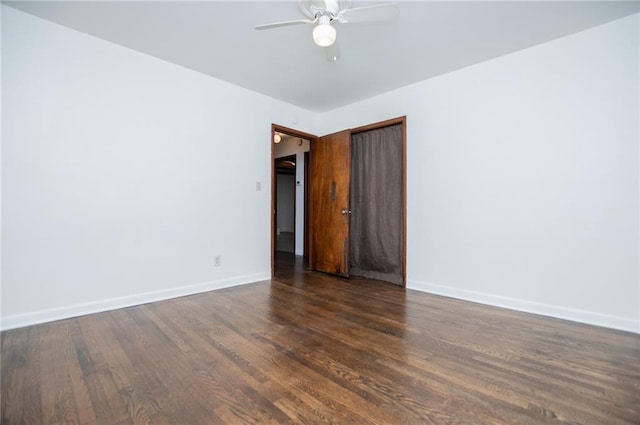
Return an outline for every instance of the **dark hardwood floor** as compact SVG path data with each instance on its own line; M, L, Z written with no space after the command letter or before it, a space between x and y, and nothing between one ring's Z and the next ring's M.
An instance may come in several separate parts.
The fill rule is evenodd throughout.
M501 424L640 424L640 336L632 334L500 309L417 292L363 279L345 280L305 271L300 261L291 265L292 256L278 255L277 279L214 292L2 332L1 387L2 424L236 424L240 423Z

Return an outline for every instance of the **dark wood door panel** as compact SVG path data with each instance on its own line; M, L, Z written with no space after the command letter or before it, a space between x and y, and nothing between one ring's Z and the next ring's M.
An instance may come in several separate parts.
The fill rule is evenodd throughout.
M349 130L321 137L311 144L311 212L312 232L310 265L312 269L347 277L349 273L349 215L342 212L349 209L350 167L351 155L350 151L351 135Z

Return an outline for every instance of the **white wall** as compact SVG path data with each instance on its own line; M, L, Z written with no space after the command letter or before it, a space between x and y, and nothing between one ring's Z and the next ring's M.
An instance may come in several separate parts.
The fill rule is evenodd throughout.
M291 174L277 174L276 178L277 182L277 227L280 232L295 232L295 213L294 209L296 184L295 176Z
M410 288L618 328L640 332L639 237L639 96L639 18L635 15L592 29L372 98L322 115L320 135L407 114L408 162L408 282Z
M270 274L270 139L272 122L314 133L317 129L315 114L189 70L2 6L2 265L2 328L7 328L269 278ZM222 267L213 267L213 256L222 255ZM256 191L256 182L261 182L263 191ZM234 144L225 139L232 134Z
M275 158L279 158L287 156L302 154L310 150L310 144L309 140L295 137L293 138L283 138L282 142L275 145L275 149L274 154ZM302 141L301 145L297 144Z

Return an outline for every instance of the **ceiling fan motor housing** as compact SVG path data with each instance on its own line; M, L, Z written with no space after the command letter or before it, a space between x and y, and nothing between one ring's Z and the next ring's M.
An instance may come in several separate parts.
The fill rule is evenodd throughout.
M390 21L398 17L398 5L393 3L351 8L351 0L297 0L298 7L306 19L298 19L255 26L256 31L303 24L315 24L312 34L314 43L324 48L328 62L335 62L340 55L336 40L336 29L330 24L334 21L344 24L350 23Z
M298 0L298 5L303 14L304 14L311 19L315 19L324 15L329 16L330 20L335 19L340 11L351 7L351 0Z

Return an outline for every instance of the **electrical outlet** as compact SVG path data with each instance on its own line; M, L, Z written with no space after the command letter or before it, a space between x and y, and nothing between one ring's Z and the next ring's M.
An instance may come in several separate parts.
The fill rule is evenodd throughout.
M217 266L221 266L221 255L216 255L214 258L214 266L219 267Z

